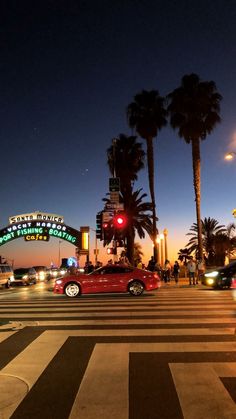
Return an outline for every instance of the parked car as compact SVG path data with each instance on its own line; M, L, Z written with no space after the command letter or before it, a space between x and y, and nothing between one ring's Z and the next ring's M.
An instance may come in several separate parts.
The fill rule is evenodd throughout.
M151 291L160 287L160 279L156 272L152 272L124 265L107 265L97 269L91 273L87 274L78 273L73 275L69 274L55 281L54 289L54 293L65 294L69 297L76 297L82 294L99 293L124 292L128 292L132 295L137 296L141 295L145 289L145 291Z
M0 285L2 285L6 288L9 288L11 284L11 283L14 279L13 271L10 265L3 263L4 264L0 264Z
M232 284L232 279L233 277L236 273L236 261L235 261L223 267L217 268L210 271L206 271L201 277L201 282L203 285L210 286L214 288L230 288Z
M33 268L18 268L14 270L14 281L12 281L12 285L19 283L18 284L26 285L35 284L37 279L37 274L35 269Z

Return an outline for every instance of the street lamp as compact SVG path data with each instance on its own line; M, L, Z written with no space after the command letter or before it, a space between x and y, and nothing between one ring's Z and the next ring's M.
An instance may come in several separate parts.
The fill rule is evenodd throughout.
M161 265L163 268L164 264L164 248L163 246L164 234L160 234L160 238L161 250Z
M226 153L224 157L226 161L227 160L231 160L235 158L236 154L236 152L232 152L234 151Z

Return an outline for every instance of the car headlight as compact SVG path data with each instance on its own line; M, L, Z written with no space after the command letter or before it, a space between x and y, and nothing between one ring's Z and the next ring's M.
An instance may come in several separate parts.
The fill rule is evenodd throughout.
M22 279L27 279L28 277L28 275L23 275Z
M215 279L210 278L209 277L206 281L208 285L213 285L215 281L213 280Z
M205 274L205 277L208 278L209 277L214 278L220 273L217 271L213 271L213 272Z
M13 282L15 279L13 275L10 277L10 281Z

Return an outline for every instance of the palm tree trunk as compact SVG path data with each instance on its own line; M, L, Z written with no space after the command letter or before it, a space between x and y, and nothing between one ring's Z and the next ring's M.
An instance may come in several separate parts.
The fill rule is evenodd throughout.
M134 232L132 228L128 228L127 231L127 236L126 234L127 242L127 252L126 250L127 257L131 265L134 265L134 241L135 237Z
M157 245L156 240L158 232L156 224L156 205L155 201L154 182L154 162L153 143L153 139L154 138L150 137L146 139L147 145L147 155L148 169L149 187L152 205L153 223L153 232L152 230L153 238L152 236L153 244L153 253L154 259L157 263Z
M193 175L193 182L195 195L196 209L197 226L198 230L198 257L202 258L203 260L203 253L202 232L201 212L200 208L201 200L201 187L200 166L200 140L198 139L194 139L191 141L192 145L192 153Z

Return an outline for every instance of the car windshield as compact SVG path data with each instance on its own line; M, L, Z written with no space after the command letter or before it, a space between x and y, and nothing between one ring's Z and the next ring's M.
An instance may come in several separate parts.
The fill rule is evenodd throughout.
M28 272L28 269L26 268L17 268L19 269L15 269L14 272L16 274L23 274Z

